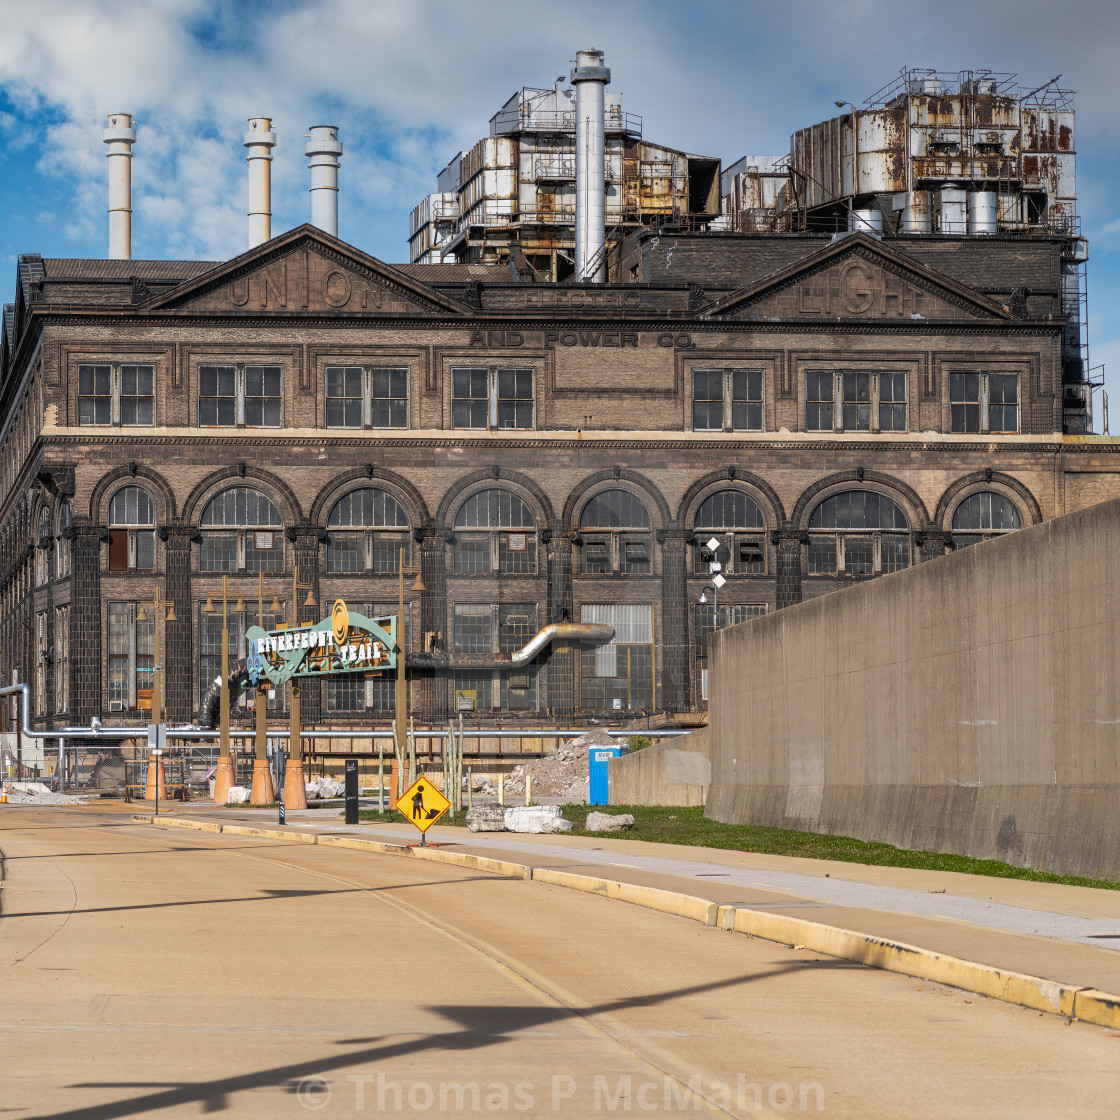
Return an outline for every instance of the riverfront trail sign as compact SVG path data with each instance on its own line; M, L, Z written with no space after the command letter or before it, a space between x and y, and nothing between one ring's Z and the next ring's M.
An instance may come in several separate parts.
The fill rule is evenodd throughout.
M397 800L394 807L403 815L423 834L450 808L450 802L446 796L426 778L418 778Z
M334 604L331 616L312 626L278 630L268 632L257 626L250 627L246 635L249 647L247 669L251 680L255 685L262 676L274 685L281 685L295 677L330 675L338 673L377 672L396 669L397 644L396 615L372 619L349 611L341 599Z

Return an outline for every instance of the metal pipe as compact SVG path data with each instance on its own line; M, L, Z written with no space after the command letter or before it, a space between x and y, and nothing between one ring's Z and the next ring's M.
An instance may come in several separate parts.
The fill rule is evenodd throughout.
M343 145L338 139L338 126L318 125L309 128L305 153L310 158L309 166L311 173L311 224L323 230L334 237L338 237L338 178L339 160L343 151Z
M513 665L523 665L529 662L546 646L555 640L582 640L602 642L609 642L614 636L614 628L606 623L577 623L550 623L542 629L521 649L513 653L509 659Z
M610 71L604 64L604 53L597 49L578 50L570 81L576 86L576 281L603 283L606 278L605 242L605 88L610 80Z
M246 159L249 165L249 249L270 240L271 236L271 178L270 165L272 160L271 149L276 145L276 135L271 129L271 117L257 117L248 119L249 131L244 134L244 146L249 149Z
M132 116L127 113L112 113L108 118L110 127L103 133L103 142L108 145L109 173L108 181L109 195L109 259L120 260L131 260L131 148L136 139L136 133L132 125Z

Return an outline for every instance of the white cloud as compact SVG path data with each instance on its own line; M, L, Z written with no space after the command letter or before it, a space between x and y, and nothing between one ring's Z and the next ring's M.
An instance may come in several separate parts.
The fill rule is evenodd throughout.
M770 5L694 0L686 16L667 0L570 0L562 9L512 0L471 4L448 0L288 0L271 4L201 0L1 0L0 91L15 110L0 118L6 138L38 133L40 174L72 192L62 221L78 240L103 236L105 163L101 134L109 111L133 111L140 133L133 163L137 252L214 256L245 247L243 131L249 115L272 115L279 140L273 165L275 230L306 220L308 206L303 134L310 123L338 123L346 149L342 163L341 228L343 235L394 260L406 255L407 213L452 154L487 132L489 116L521 85L549 85L580 46L601 46L629 110L643 116L647 137L731 161L746 152L784 151L790 132L830 114L836 96L860 101L907 65L1018 71L1024 81L1042 82L1059 71L1079 92L1079 176L1097 236L1116 242L1111 155L1120 139L1113 54L1120 19L1116 5L1090 0L1063 8L1060 36L1039 31L1054 25L1053 6L1040 0L944 0L926 10L875 0L838 4L800 0Z

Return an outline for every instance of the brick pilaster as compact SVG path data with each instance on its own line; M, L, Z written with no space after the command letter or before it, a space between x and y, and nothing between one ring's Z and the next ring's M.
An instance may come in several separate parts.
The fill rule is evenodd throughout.
M931 528L922 530L915 534L915 542L918 547L920 562L925 562L944 555L952 546L952 533Z
M100 545L107 535L104 527L93 525L72 525L69 529L72 551L71 616L71 642L70 717L75 724L88 724L93 716L100 716L102 708L101 646L102 620L100 585Z
M573 621L572 548L572 534L565 532L557 525L542 534L542 542L547 550L549 611L548 622ZM541 706L550 710L557 720L566 721L571 719L576 705L576 676L575 665L580 647L567 643L554 643L548 655L546 692L539 702Z
M435 635L431 651L436 654L446 654L450 644L446 633L447 619L447 573L446 548L451 536L449 530L427 525L415 533L420 552L421 577L426 589L421 596L421 614L420 641L413 647L423 653L426 649L429 635ZM443 676L429 670L417 673L413 693L417 700L417 714L425 721L441 720L446 717L450 685Z
M177 525L160 528L159 535L165 546L165 596L173 606L179 621L166 625L166 650L161 651L164 668L164 703L167 722L187 722L193 719L198 707L196 663L192 640L193 631L192 618L193 605L191 549L192 543L201 537L194 527Z
M687 567L687 545L692 535L690 531L673 528L661 531L658 535L662 546L661 667L661 698L660 707L669 712L686 710L689 704Z
M804 545L808 543L808 534L803 531L794 529L788 525L771 533L771 539L777 550L776 604L778 609L798 603L802 601L802 550Z

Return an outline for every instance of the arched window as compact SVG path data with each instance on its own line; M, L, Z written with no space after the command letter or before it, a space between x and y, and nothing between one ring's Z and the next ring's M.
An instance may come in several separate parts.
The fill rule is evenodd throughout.
M49 547L51 540L49 509L43 508L38 515L36 526L36 541L34 575L36 585L45 584L49 579Z
M70 560L71 556L69 535L68 531L71 524L71 508L69 502L64 501L59 504L56 516L56 526L55 530L56 544L56 556L57 574L59 578L70 575Z
M765 522L760 508L750 496L740 491L724 490L710 495L700 506L695 515L694 530L700 544L695 553L695 574L708 575L717 571L724 575L764 575L766 569ZM719 541L719 547L713 551L709 544L712 539ZM712 563L720 563L720 568L712 569Z
M954 547L959 549L999 535L1018 530L1022 527L1021 515L1012 501L1000 493L992 491L982 491L973 494L964 499L954 512L952 526Z
M135 486L127 486L117 491L109 503L109 571L153 570L155 566L155 516L153 503L147 491Z
M582 511L580 522L582 570L585 574L648 574L652 571L650 521L648 511L640 499L627 490L615 489L601 492L590 499Z
M532 574L536 573L536 523L530 508L516 495L506 490L488 489L471 495L460 507L454 519L453 569L455 574L489 573Z
M851 490L832 495L819 504L810 516L808 574L824 576L868 576L900 570L910 565L909 525L902 510L890 499L876 492L861 490Z
M278 572L283 570L283 550L282 519L274 504L262 493L249 487L233 487L218 494L205 507L201 519L200 570L204 572Z
M401 550L404 549L406 562L409 554L408 519L403 508L395 498L383 490L368 487L351 491L343 496L331 509L327 521L329 540L327 548L327 571L331 573L369 572L389 574L398 572Z

